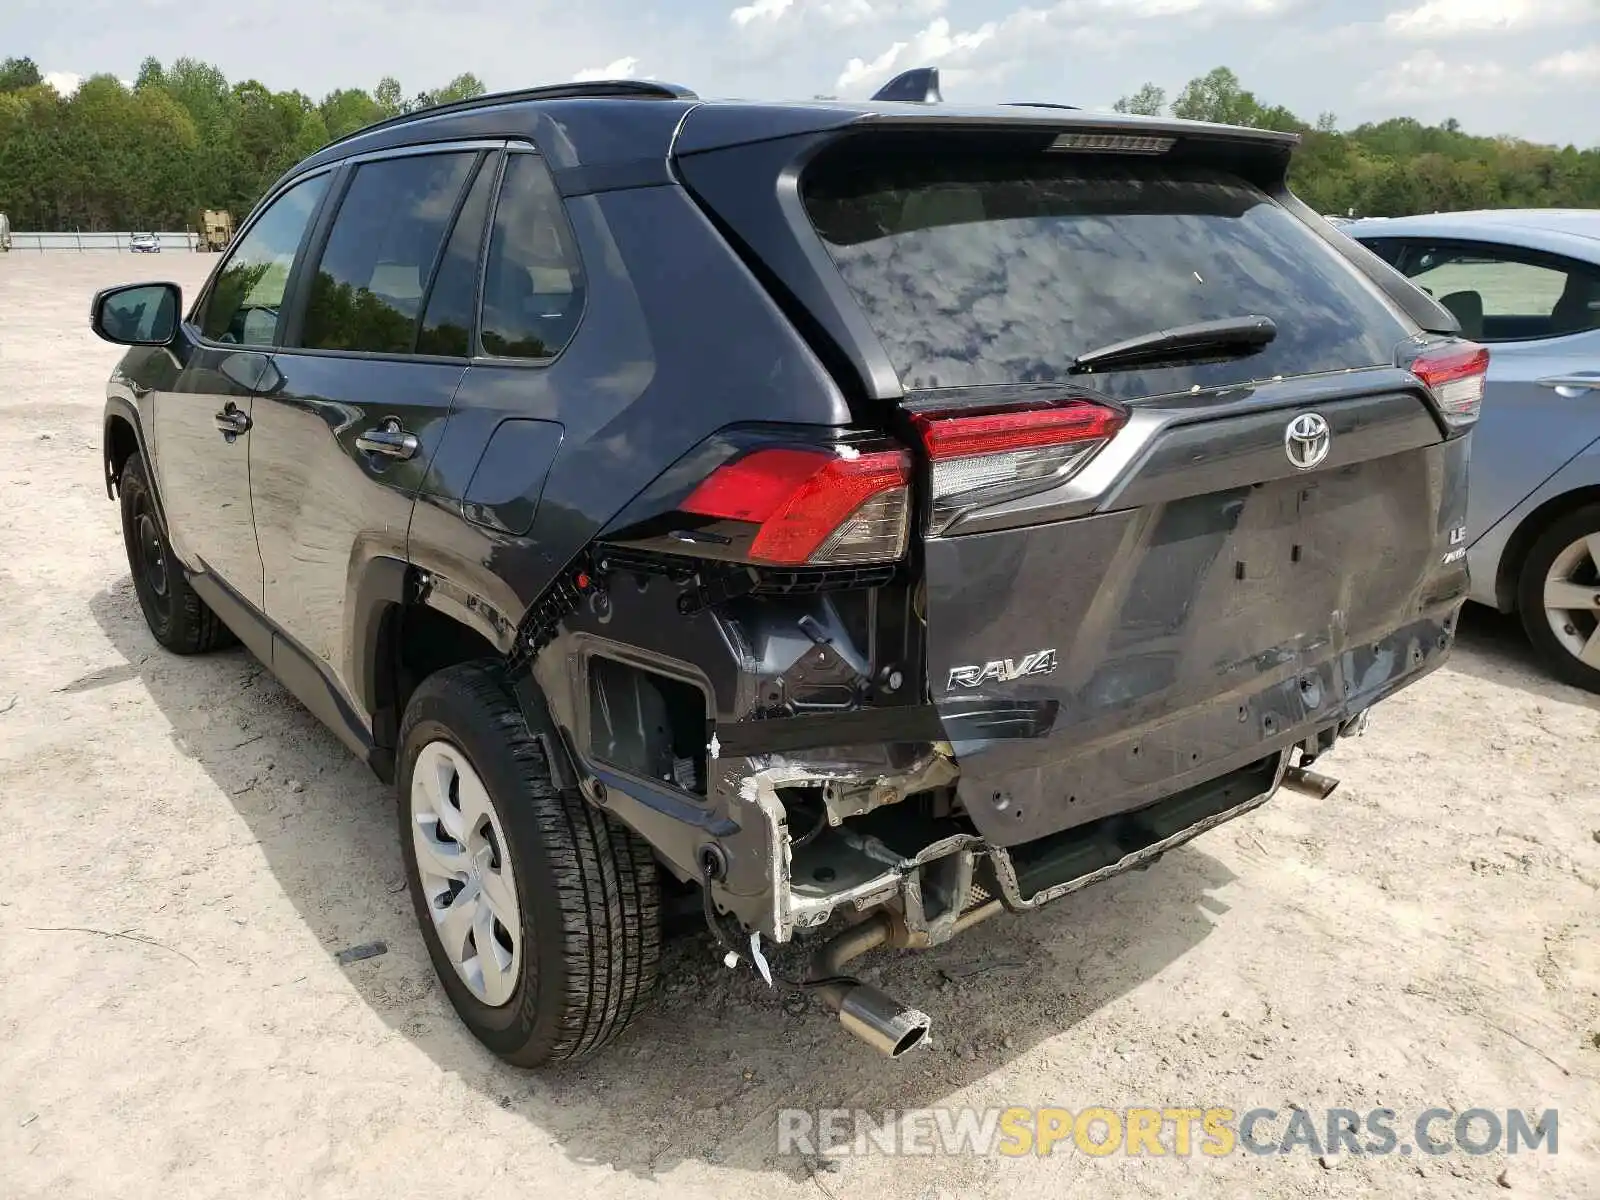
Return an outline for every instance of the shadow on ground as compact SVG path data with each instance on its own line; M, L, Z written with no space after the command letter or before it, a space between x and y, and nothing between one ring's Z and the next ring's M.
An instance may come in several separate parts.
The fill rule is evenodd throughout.
M1448 663L1455 670L1485 681L1512 687L1548 700L1600 709L1600 697L1565 684L1555 679L1536 654L1523 629L1519 618L1475 603L1463 607L1458 629L1457 648Z
M586 1064L537 1073L505 1067L482 1049L457 1021L434 977L404 887L392 795L242 649L187 660L161 652L149 636L127 580L91 601L94 617L165 715L175 744L201 765L242 817L279 885L328 953L381 939L389 952L344 968L349 984L373 1010L427 1053L442 1071L456 1075L509 1111L521 1114L574 1159L648 1176L688 1159L801 1176L814 1164L775 1153L779 1108L933 1106L1151 978L1206 937L1224 904L1210 894L1236 878L1221 863L1190 846L1149 868L1071 896L1033 916L1003 916L939 949L918 954L879 954L860 961L861 973L934 1017L936 1048L891 1063L852 1040L820 1007L723 968L702 933L669 940L656 1005L618 1045ZM68 687L94 688L99 674Z

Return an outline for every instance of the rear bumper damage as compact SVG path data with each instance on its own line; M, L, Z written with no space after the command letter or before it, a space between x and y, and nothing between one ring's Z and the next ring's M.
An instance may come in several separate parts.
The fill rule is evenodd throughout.
M910 948L935 946L952 936L971 912L987 903L1020 913L1151 862L1202 833L1264 804L1283 785L1324 799L1337 783L1308 769L1341 738L1362 732L1373 705L1441 665L1452 643L1457 607L1448 609L1316 665L1261 675L1246 692L1226 699L1226 724L1204 709L1143 733L1143 745L1169 748L1168 761L1202 763L1192 773L1175 772L1161 791L1129 778L1120 793L1101 794L1074 820L1070 779L1028 778L1035 794L1048 789L1058 816L1050 832L1024 841L989 837L963 811L934 805L962 775L955 746L937 742L899 768L868 772L841 750L722 759L717 769L733 792L728 809L746 847L760 846L759 870L730 873L713 884L719 904L764 937L782 943L802 932L885 908L893 912L895 945ZM1119 733L1113 745L1120 750L1130 735Z
M1303 748L1279 752L1230 777L1183 792L1140 812L1098 822L1016 852L965 834L934 842L914 857L894 861L879 843L883 869L877 875L822 898L797 886L796 870L818 869L814 856L784 855L775 864L774 896L778 898L775 927L788 933L837 921L844 926L811 955L806 984L838 1017L843 1027L882 1054L895 1058L928 1041L933 1023L927 1014L843 973L846 964L877 947L924 948L942 943L1002 911L1027 911L1121 874L1149 866L1167 852L1264 804L1283 786L1325 799L1338 782L1290 762ZM811 778L803 768L778 764L747 777L744 797L768 816L774 836L782 838L785 810L779 791ZM1355 734L1365 729L1365 713L1337 732Z
M780 762L746 776L741 800L764 821L773 847L771 909L760 931L780 943L839 918L849 923L882 908L892 913L890 942L901 948L931 948L996 911L1024 912L1129 871L1141 869L1194 838L1262 805L1284 786L1325 799L1337 782L1290 761L1304 754L1299 746L1275 753L1225 777L1192 787L1138 811L1114 815L1017 847L996 846L975 833L956 833L930 842L914 854L900 855L878 836L840 825L828 840L794 849L781 790L817 784L817 776L807 767Z

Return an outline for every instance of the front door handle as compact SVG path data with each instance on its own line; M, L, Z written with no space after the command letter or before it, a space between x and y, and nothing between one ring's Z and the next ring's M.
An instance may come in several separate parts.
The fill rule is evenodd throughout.
M251 428L251 417L230 402L225 408L214 415L214 421L216 429L230 439L246 433Z
M357 436L355 443L359 450L399 460L408 460L416 454L420 445L417 436L404 430L397 418L388 418L380 428L369 430Z
M1541 386L1557 389L1572 389L1576 390L1593 389L1600 389L1600 373L1591 373L1581 372L1577 373L1544 377L1535 381Z

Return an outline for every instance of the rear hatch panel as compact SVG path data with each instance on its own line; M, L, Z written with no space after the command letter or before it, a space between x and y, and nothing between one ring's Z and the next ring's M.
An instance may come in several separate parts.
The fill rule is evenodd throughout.
M1148 803L1239 768L1339 724L1443 660L1466 587L1465 560L1451 551L1465 506L1465 442L1444 440L1425 400L1413 391L1385 391L1316 404L1332 430L1332 451L1323 469L1296 473L1283 453L1283 431L1306 406L1277 404L1252 415L1172 426L1152 436L1137 465L1101 511L1065 520L925 541L930 691L961 766L960 797L981 833L998 845L1013 845Z

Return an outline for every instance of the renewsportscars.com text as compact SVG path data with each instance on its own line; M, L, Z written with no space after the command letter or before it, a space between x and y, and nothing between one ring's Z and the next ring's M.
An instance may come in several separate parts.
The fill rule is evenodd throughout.
M779 1154L826 1155L992 1155L1018 1157L1073 1152L1099 1157L1117 1155L1222 1157L1233 1153L1386 1156L1558 1152L1559 1111L1429 1108L1407 1115L1388 1108L1323 1110L1221 1107L1089 1107L1078 1109L1015 1106L1003 1108L940 1108L904 1110L786 1109L778 1113Z

